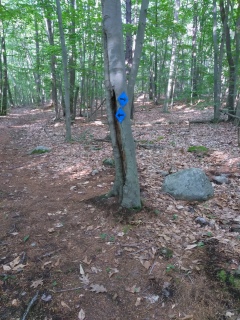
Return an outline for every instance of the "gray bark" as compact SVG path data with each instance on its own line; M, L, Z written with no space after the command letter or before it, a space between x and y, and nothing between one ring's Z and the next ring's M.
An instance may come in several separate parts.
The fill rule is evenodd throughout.
M213 3L213 33L214 53L214 121L218 121L220 117L220 91L221 87L219 81L220 83L221 74L219 74L220 69L219 66L218 37L217 32L217 9L216 0L214 0Z
M115 162L115 179L113 187L108 195L118 196L121 206L128 208L137 207L141 207L139 182L138 177L135 150L135 145L131 129L129 102L123 109L126 114L126 118L120 124L115 117L116 111L120 108L117 99L122 92L127 92L126 76L123 38L120 0L102 0L103 35L105 74L106 97L108 118L112 143L113 151Z
M164 112L168 112L169 102L170 102L171 94L173 88L174 78L175 69L175 65L177 50L177 45L178 41L176 31L174 31L172 39L172 51L170 64L169 71L169 76L168 83L165 100L164 102L164 106L163 110ZM180 0L175 0L174 15L174 22L177 23L178 23L178 17L180 5Z
M128 86L127 89L129 100L129 104L132 108L133 106L134 94L134 88L135 84L141 56L144 39L145 28L146 26L146 21L147 11L149 3L149 0L142 0L141 8L140 13L138 27L136 41L135 49L132 66L129 76Z
M56 56L55 54L51 54L51 60L50 64L51 72L51 96L52 100L55 110L55 120L59 120L60 116L60 112L58 104L57 95L57 87L56 68ZM48 37L49 42L50 46L54 47L54 43L53 26L52 20L51 20L48 18L46 18L46 25Z
M65 104L65 115L66 135L66 140L69 141L71 140L71 126L70 105L70 88L68 70L68 57L63 28L62 19L62 13L61 9L60 2L59 0L56 0L57 10L59 29L61 43L62 57L63 68L64 78L64 86L65 92L64 96Z

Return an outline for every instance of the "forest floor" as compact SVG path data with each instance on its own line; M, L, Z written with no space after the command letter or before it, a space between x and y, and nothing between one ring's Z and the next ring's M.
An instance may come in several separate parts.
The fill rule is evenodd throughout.
M201 108L200 104L191 108L184 105L176 105L170 114L164 114L160 106L145 105L136 107L135 119L132 127L135 140L143 206L141 211L124 213L118 208L117 199L100 197L109 191L114 179L114 168L103 165L103 160L112 157L111 145L107 139L108 129L106 118L101 116L95 121L89 122L84 118L77 118L72 127L73 143L66 143L64 137L65 131L63 122L53 123L54 112L27 108L13 108L8 116L0 118L0 313L0 319L83 320L145 320L156 319L207 320L240 319L240 150L237 139L237 127L226 121L215 124L204 121L212 119L212 108ZM189 167L202 168L211 180L215 191L214 198L202 203L178 201L160 191L165 172L171 173ZM31 150L39 145L51 148L50 152L42 154L30 154ZM188 152L189 146L205 146L209 150L202 152ZM216 175L225 177L227 183L218 184L213 180ZM197 223L199 216L206 220L205 227ZM189 124L189 120L198 120L203 122Z

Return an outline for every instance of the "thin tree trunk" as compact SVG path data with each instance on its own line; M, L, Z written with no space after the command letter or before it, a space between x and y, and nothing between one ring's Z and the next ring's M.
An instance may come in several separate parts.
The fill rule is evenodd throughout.
M35 34L35 40L36 58L36 68L35 77L37 93L37 104L40 104L41 102L41 84L40 67L40 51L39 38L39 34L38 23L36 15L34 16Z
M136 41L135 49L132 66L129 76L129 79L127 89L129 101L129 105L131 106L131 118L133 118L133 110L134 92L134 88L135 84L141 56L144 39L145 28L146 26L146 21L147 11L149 3L149 0L142 0L140 13L138 27Z
M103 33L104 55L104 61L106 93L107 110L114 157L115 161L115 180L110 195L118 196L121 206L128 208L137 207L141 207L139 182L138 177L135 150L135 145L131 129L129 102L123 107L118 108L120 103L118 99L123 92L127 92L126 74L123 44L123 37L121 15L121 7L120 0L102 0ZM118 121L115 114L121 110L125 111L126 116L125 119Z
M55 54L51 54L51 60L50 64L51 72L51 96L53 104L55 111L55 120L59 120L60 118L60 109L58 104L57 93L57 86L56 67L56 56ZM49 43L52 48L54 47L54 42L53 25L53 21L48 18L46 18L46 20L47 30Z
M227 59L229 67L229 78L228 89L227 108L230 115L228 117L229 120L234 120L234 118L230 116L235 114L234 105L234 92L235 82L234 84L235 76L235 65L232 53L231 44L231 40L230 31L228 23L229 2L229 0L227 0L227 5L225 9L224 5L224 1L220 0L220 9L221 17L223 25L225 25L225 39L226 47Z
M70 34L71 50L71 54L69 58L69 66L70 86L70 108L71 118L75 120L76 115L74 112L74 93L75 89L76 71L76 48L75 23L75 13L76 7L75 0L71 0L70 2L71 18Z
M221 104L220 97L220 84L219 82L221 77L219 65L219 54L218 52L219 48L218 44L217 25L217 7L216 0L213 0L213 33L214 53L214 121L218 121L220 117L220 102Z
M193 11L194 16L193 17L192 37L192 56L191 75L191 103L193 103L193 99L197 97L197 43L196 38L197 40L197 36L198 12L198 4L197 0L194 0Z
M172 91L174 78L175 66L177 51L177 44L178 42L177 35L176 31L174 31L172 39L172 51L170 65L169 69L169 73L168 84L165 98L163 110L164 112L168 112L169 104L171 97L171 93ZM178 23L178 18L180 6L180 0L175 0L174 15L174 22Z
M59 0L56 0L57 10L59 29L60 36L62 55L62 59L64 78L64 86L65 94L64 92L65 108L65 114L66 134L66 140L69 141L71 140L71 125L70 104L70 87L69 83L68 66L68 57L63 28L62 19L62 12Z
M5 41L4 29L2 29L1 47L2 51L2 61L3 59L2 66L2 86L1 107L0 114L4 116L7 115L7 111L8 95L7 96L8 90L8 83L7 64L7 57Z

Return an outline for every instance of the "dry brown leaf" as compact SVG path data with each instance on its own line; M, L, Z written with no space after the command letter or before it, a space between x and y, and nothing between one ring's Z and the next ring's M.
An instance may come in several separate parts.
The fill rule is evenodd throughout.
M90 265L92 261L91 258L89 261L86 255L83 261L85 264Z
M136 293L140 292L140 287L138 287L135 285L131 287L126 287L125 290L132 293Z
M32 282L32 283L30 287L36 288L40 285L43 285L43 280L41 279L33 281Z
M78 320L84 320L85 318L85 313L83 309L82 308L79 312L78 316Z
M120 271L116 268L110 268L109 277L110 279L112 276L113 275L119 272Z
M135 306L139 306L141 303L142 298L140 297L138 297L135 303Z
M14 260L9 263L10 267L13 268L17 265L18 265L21 259L19 255L18 257L14 259Z
M61 301L61 303L62 307L67 308L70 310L72 309L63 301Z
M11 267L7 265L3 265L3 270L6 271L10 271L11 269Z
M190 250L198 246L197 244L194 244L190 245L186 245L188 246L184 249L186 250Z
M43 269L48 265L52 263L52 261L48 261L46 262L42 265L42 269Z
M79 269L81 270L79 270L81 275L85 275L84 269L83 268L81 264L80 263Z
M80 280L83 284L88 285L90 281L88 277L88 275L84 275L86 274L82 275L82 277L80 277Z
M13 268L12 269L13 271L17 271L23 269L25 266L26 268L26 265L20 264L17 265Z
M93 289L89 290L97 293L100 293L107 292L107 290L103 285L95 284L91 284L90 287Z
M151 264L149 261L146 261L140 260L141 263L144 267L145 268L148 270L150 268Z

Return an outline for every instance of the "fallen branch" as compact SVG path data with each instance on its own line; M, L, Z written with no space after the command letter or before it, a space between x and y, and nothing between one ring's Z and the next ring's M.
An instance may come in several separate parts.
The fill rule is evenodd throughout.
M59 293L63 292L72 291L78 290L84 288L82 286L80 287L72 288L59 290L55 291L52 292L54 293Z
M29 303L27 308L21 320L26 320L27 318L27 316L31 308L36 301L38 297L39 291L37 291L35 295L31 300Z

